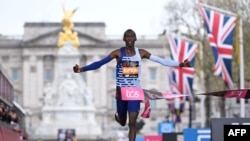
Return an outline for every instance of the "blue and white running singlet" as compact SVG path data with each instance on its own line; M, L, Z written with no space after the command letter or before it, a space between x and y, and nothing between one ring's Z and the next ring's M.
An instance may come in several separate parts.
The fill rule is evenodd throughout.
M141 67L142 61L139 51L139 49L135 47L135 55L133 56L126 56L125 49L125 47L120 48L121 54L119 62L117 63L116 70L116 85L119 87L133 86L134 87L141 87L140 81L141 73Z

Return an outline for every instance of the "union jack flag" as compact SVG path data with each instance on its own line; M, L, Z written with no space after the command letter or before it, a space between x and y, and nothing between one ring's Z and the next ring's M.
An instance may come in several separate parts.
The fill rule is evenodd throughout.
M210 44L212 51L213 52L215 61L214 74L218 76L223 77L222 78L229 89L233 89L232 72L232 65L233 43L234 33L236 21L236 17L225 15L215 11L207 9L201 6L200 5L199 10L200 12L204 21L204 24L207 31Z
M191 65L194 66L195 62L195 57L196 53L198 50L198 44L182 39L178 38L174 36L168 36L169 46L171 59L176 60L174 61L182 62L186 59L188 59L189 60ZM176 67L171 70L172 81L170 81L170 84L174 93L183 94L192 94L192 85L195 71L194 68L183 68Z
M185 68L173 67L170 72L169 79L170 89L172 93L181 94L189 94L191 95L193 90L192 88L195 71L194 68ZM186 59L188 59L189 60L191 65L194 66L195 62L195 57L196 53L198 50L198 44L182 39L178 38L174 36L168 36L168 38L170 53L171 59L176 60L174 61L182 62ZM184 109L184 104L185 98L181 96L180 101L180 105L179 109L181 113Z

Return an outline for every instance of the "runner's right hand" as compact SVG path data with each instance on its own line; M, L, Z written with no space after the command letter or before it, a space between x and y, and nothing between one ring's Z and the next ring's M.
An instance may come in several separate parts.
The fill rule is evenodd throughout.
M76 73L80 73L81 71L81 69L77 63L73 68L73 71Z

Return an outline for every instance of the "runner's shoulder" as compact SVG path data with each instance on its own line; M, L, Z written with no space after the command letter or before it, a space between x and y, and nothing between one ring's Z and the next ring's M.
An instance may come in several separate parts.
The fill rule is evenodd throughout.
M151 55L147 50L143 49L139 49L139 52L142 58L149 58L150 54Z
M114 58L119 58L120 56L120 49L115 49L117 50L113 50L110 54L111 57Z

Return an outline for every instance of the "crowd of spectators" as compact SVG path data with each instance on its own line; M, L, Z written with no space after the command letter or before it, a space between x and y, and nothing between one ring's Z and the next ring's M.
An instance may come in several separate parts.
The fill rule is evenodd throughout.
M13 108L9 106L3 102L0 102L0 118L1 126L7 125L5 126L12 129L11 130L15 131L16 132L20 133L20 139L23 140L27 140L28 138L28 136L26 132L24 132L24 130L20 127L19 122L21 118L18 114L18 112Z

